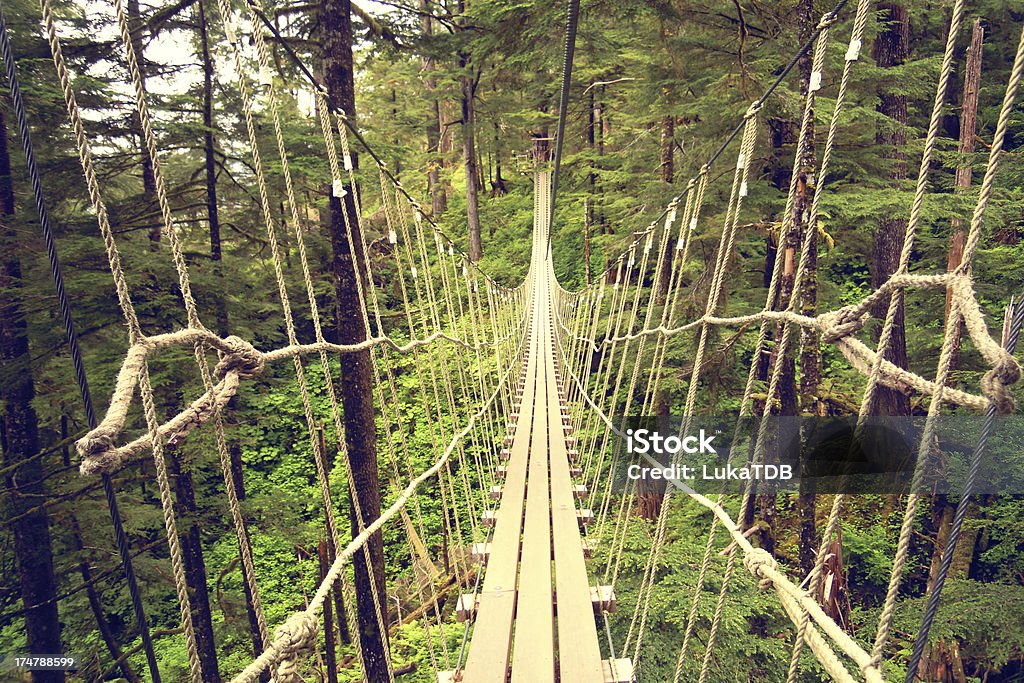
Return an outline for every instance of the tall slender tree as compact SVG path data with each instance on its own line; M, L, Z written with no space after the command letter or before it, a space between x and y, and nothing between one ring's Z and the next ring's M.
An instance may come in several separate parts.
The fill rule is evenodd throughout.
M342 395L346 444L353 489L366 525L381 515L373 398L372 358L369 349L340 355L341 373L344 380ZM368 338L360 303L360 290L367 291L366 256L362 244L362 229L352 187L346 187L343 197L330 196L329 231L333 253L333 274L335 283L338 339L341 344L356 344ZM366 679L373 683L389 680L386 646L387 632L380 629L375 593L385 617L387 604L382 535L378 530L352 558L357 598L358 628ZM319 5L324 71L330 105L354 120L356 109L350 0L321 0ZM350 512L353 536L360 531L354 505ZM358 158L353 158L353 165L358 167Z
M146 209L143 218L151 223L149 234L152 248L157 248L162 238L160 220L149 219L149 214L156 212L156 184L152 157L145 142L138 113L132 112L132 128L139 145L143 186L143 197ZM127 0L126 7L131 35L131 46L137 58L144 92L146 90L147 68L145 57L145 44L143 39L144 23L142 18L139 0Z
M38 655L62 653L61 628L58 612L49 515L36 501L46 500L43 461L38 455L40 448L37 413L33 405L35 386L32 372L27 323L22 298L23 279L15 226L15 205L5 112L0 108L0 293L0 388L0 448L6 473L4 483L10 517L17 519L11 525L22 600L25 610L26 644L29 652ZM32 683L61 683L66 679L63 671L33 670Z
M880 127L876 135L876 140L891 163L889 176L895 185L907 178L906 140L907 108L907 95L901 92L886 90L880 93L879 112L890 120ZM904 64L909 54L910 23L907 8L901 2L882 2L878 5L884 21L873 45L873 55L877 65L883 68L892 68ZM871 264L871 286L878 288L896 271L903 246L907 219L902 216L887 214L878 221L874 234ZM904 305L902 291L897 289L897 309L891 338L883 357L901 368L907 367L906 335L904 325ZM874 414L894 416L910 414L909 398L900 391L879 385L873 409ZM876 317L885 318L890 299L885 296L873 312Z
M220 679L217 650L212 622L212 615L209 598L209 590L202 539L192 466L176 449L168 445L167 449L174 475L177 514L182 521L184 531L179 538L185 567L185 577L188 587L191 616L196 635L196 641L204 683L219 683Z
M481 227L479 213L479 185L475 133L475 123L476 115L475 98L477 79L471 72L471 58L468 52L464 51L459 53L459 65L463 72L460 79L461 91L463 143L463 154L466 184L467 222L468 227L469 257L471 261L478 261L482 256Z
M123 651L106 616L104 606L93 579L92 568L92 559L87 552L77 515L73 511L68 511L67 526L70 533L70 544L79 557L78 564L79 572L86 590L86 595L98 629L113 661L117 662L123 677L130 683L142 683L128 658L123 655ZM62 414L60 421L60 435L63 445L61 449L64 468L72 467L69 439L69 421L67 415Z
M966 156L974 152L977 129L977 111L981 80L984 39L984 29L980 19L976 19L972 28L970 47L967 54L961 103L958 152ZM919 680L957 680L957 675L962 673L961 653L957 639L940 638L927 646L917 673ZM926 594L931 595L939 571L941 560L949 541L955 508L946 494L937 493L932 496L931 522L935 539L926 586ZM959 541L950 570L950 576L962 577L968 574L978 530L967 524ZM951 222L952 231L947 259L947 271L954 271L961 263L966 240L962 219L956 217ZM969 160L963 157L956 169L955 185L957 192L964 192L972 185L973 168ZM961 329L956 329L951 367L955 368L959 362ZM945 315L947 321L951 313L952 290L947 292ZM977 513L974 505L967 514ZM940 458L945 462L946 458L943 453Z
M810 212L815 190L816 156L814 138L814 120L812 112L808 134L801 158L797 160L797 194L794 206L794 222L798 228L802 243L806 248L802 256L805 267L798 296L801 314L812 316L817 312L818 278L817 267L818 253L817 226L810 223ZM799 381L799 410L805 415L823 415L822 404L818 397L822 370L818 336L814 331L800 328ZM818 546L816 523L816 495L809 481L801 479L797 505L800 518L800 535L799 558L802 575L806 576L813 568ZM814 0L798 0L796 10L800 44L807 41L815 27ZM809 96L813 65L813 55L809 52L801 57L799 64L801 94L805 98Z
M447 211L447 192L440 175L443 159L441 152L441 102L437 95L436 60L428 53L431 48L428 42L434 33L434 21L431 15L430 0L420 0L419 7L421 12L420 25L427 53L422 59L421 68L424 75L424 83L429 93L431 114L426 123L427 155L427 175L428 189L431 196L432 213L436 217Z

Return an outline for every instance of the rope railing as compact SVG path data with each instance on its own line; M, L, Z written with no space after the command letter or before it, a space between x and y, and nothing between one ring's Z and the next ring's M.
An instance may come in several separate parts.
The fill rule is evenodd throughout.
M464 428L450 441L441 458L409 483L395 502L388 508L359 535L351 540L340 553L305 610L293 614L278 630L274 639L259 657L232 679L232 683L252 683L258 680L261 672L271 669L287 659L296 657L311 645L315 638L317 630L317 619L331 588L356 551L363 547L374 533L399 513L422 483L435 476L445 466L458 445L472 430L485 412L497 399L516 367L512 364L502 376L498 387L476 413L472 415ZM522 350L525 338L519 343Z
M134 394L144 367L150 356L163 349L194 344L198 340L221 353L221 359L213 372L218 382L176 415L159 426L158 435L166 441L179 442L192 430L208 422L215 409L223 408L237 393L241 379L253 378L263 373L268 363L326 352L339 353L353 353L385 345L399 353L409 353L440 341L445 341L469 350L477 350L480 345L490 349L494 344L473 345L445 332L434 332L423 338L401 343L389 337L374 337L355 344L343 345L325 341L307 344L294 344L263 352L257 350L244 340L233 336L222 338L206 329L188 329L175 332L142 337L130 347L118 375L108 411L101 422L76 442L76 449L81 458L81 474L112 473L150 449L153 439L148 435L143 435L122 446L114 445L117 437L123 432Z
M727 530L733 542L737 544L744 555L751 558L744 565L753 576L769 581L779 594L785 595L790 606L806 608L820 628L837 642L841 650L855 661L867 667L870 662L870 655L846 634L807 594L780 571L774 559L764 551L753 546L729 514L720 504L695 491L684 482L674 479L667 479L670 483L712 512L717 521ZM580 396L590 410L607 426L608 430L620 437L624 435L604 410L594 400L585 389L585 385L573 369L566 364L569 379L581 390ZM875 671L867 677L869 681L883 681L879 673ZM841 680L852 680L852 678L843 678L838 665L831 673ZM827 647L823 642L816 640L816 647L824 651ZM652 460L651 465L661 466Z

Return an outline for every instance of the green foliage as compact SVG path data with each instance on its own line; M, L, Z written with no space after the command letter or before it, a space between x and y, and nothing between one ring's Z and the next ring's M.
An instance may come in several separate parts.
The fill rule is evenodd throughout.
M637 231L656 221L799 46L793 3L670 0L643 3L584 1L552 247L558 280L570 290L598 280ZM472 0L467 3L426 2L433 32L424 35L421 13L402 3L371 21L357 20L357 115L361 131L415 199L429 207L427 170L436 164L448 209L433 219L464 248L468 245L460 98L465 77L474 81L485 270L503 285L517 285L527 272L533 208L532 166L514 160L555 128L563 10L558 2ZM238 92L219 18L209 18L216 74L213 126L223 261L211 260L205 179L198 39L190 6L146 27L148 80L172 207L204 322L213 330L224 314L229 331L269 350L287 342ZM853 304L872 291L870 253L880 219L909 214L950 4L907 0L913 26L909 60L896 68L876 68L868 47L880 28L873 15L851 86L821 207L818 310ZM272 627L306 603L319 581L315 548L324 534L324 512L301 392L287 363L246 384L225 417L229 440L241 449L250 531L264 607ZM141 188L138 142L125 99L123 57L106 42L113 29L110 8L68 1L57 7L62 31L138 314L147 335L186 325L168 248L148 239L159 212ZM89 376L98 408L111 391L126 348L126 336L34 3L5 1ZM971 672L994 683L1023 658L1024 501L1002 495L981 501L967 528L978 537L968 577L949 582L933 635L958 641ZM257 92L256 128L299 339L313 339L294 230L304 235L318 307L329 336L334 302L330 242L320 222L328 207L328 163L304 79L276 43L274 72L301 225L292 225L270 116ZM494 370L493 358L475 359L440 345L420 362L410 355L377 355L377 371L396 378L376 396L384 505L394 501L405 482L431 465L466 418L472 397L460 391ZM957 153L955 108L944 121L909 268L927 273L944 267L953 215L970 220L1019 30L1019 7L1004 0L982 0L971 9L987 19L977 153ZM93 489L51 511L64 638L83 659L82 680L110 679L112 663L81 586L80 560L92 568L105 618L126 650L139 645L102 497ZM769 243L782 221L801 92L795 73L764 106L749 194L739 219L738 264L727 275L722 310L736 316L763 308ZM50 447L61 440L61 417L68 417L70 436L85 428L15 136L8 130L19 208L10 225L22 270L42 441ZM180 521L200 528L222 671L236 673L252 656L237 543L229 521L212 432L198 429L177 451L194 476L199 510ZM151 462L119 471L115 479L149 618L158 632L157 653L166 680L185 680L188 667ZM709 516L677 497L669 513L669 538L658 563L640 670L643 681L672 680L703 553ZM776 599L736 565L724 603L710 681L774 681L787 664L794 631ZM1021 140L1024 114L1013 112L1002 172L994 185L974 272L979 299L993 328L1008 297L1024 285ZM843 524L844 553L858 639L866 645L888 580L900 522L899 505L868 495L854 499ZM455 455L447 489L436 478L424 483L410 516L431 558L441 556L449 507L464 526L452 545L478 540L467 527L486 487L465 463L487 454L488 446L473 442ZM675 321L689 321L703 313L723 226L735 146L720 158L682 275L684 286ZM357 149L364 224L386 332L399 339L410 338L375 169L364 149ZM755 330L712 330L696 408L706 414L735 414L755 349ZM609 622L617 646L626 639L652 543L651 524L629 517L621 559L603 543L591 566L595 578L615 562L620 609ZM448 597L440 629L421 620L401 626L391 640L396 665L416 664L401 680L431 681L432 658L455 657L463 636ZM316 361L305 363L313 422L323 424L334 507L343 542L349 538L349 488L322 369ZM897 616L891 678L896 678L917 627L933 548L930 535L914 539ZM930 374L942 338L943 297L933 292L908 294L906 328L910 368ZM190 349L163 354L149 366L162 418L202 392ZM697 680L726 567L720 532L697 607L694 634L680 680ZM24 648L16 561L7 528L0 532L0 612L0 652ZM405 614L421 605L403 527L395 524L384 532L388 587ZM320 35L315 6L267 2L306 64L318 64ZM875 136L895 125L877 110L882 92L907 96L907 180L890 179L894 161ZM666 352L662 382L671 410L680 409L689 386L697 334L680 334ZM865 382L834 346L822 348L827 392L839 405L854 406ZM815 119L819 143L828 124L850 24L848 11L834 31ZM49 491L65 495L83 484L58 448L46 458ZM798 555L793 507L780 500L777 556L791 560ZM976 387L988 365L965 343L955 382ZM975 188L955 193L953 169L970 163ZM827 679L805 651L801 681ZM71 550L70 513L82 527L83 552ZM455 416L435 391L450 381L455 390ZM672 179L661 174L664 145L674 145ZM430 150L428 128L444 122L441 150ZM402 440L411 456L391 462L392 444ZM128 423L141 430L142 418L134 407ZM916 526L933 533L923 509ZM130 659L137 672L145 669L137 650ZM359 680L349 665L340 680ZM639 364L654 362L650 344Z
M956 641L971 680L1011 680L1019 674L1019 664L1024 655L1024 632L1021 628L1019 616L1024 608L1024 589L1020 586L962 580L954 580L946 584L937 617L929 638L930 643ZM908 654L913 642L905 634L916 634L923 614L926 597L901 601L897 607L893 627L896 635L893 648L899 648L902 654ZM878 610L865 611L862 632L871 632L877 624ZM897 664L886 670L888 676L899 678L906 674Z

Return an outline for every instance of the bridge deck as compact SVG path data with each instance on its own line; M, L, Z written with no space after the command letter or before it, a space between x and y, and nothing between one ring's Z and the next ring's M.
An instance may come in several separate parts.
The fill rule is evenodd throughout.
M576 506L577 489L573 486L563 420L562 395L555 350L550 273L546 262L548 189L547 173L539 173L536 182L532 311L520 404L483 584L476 599L476 615L466 666L459 679L468 683L556 683L603 683L609 680L610 667L603 667Z

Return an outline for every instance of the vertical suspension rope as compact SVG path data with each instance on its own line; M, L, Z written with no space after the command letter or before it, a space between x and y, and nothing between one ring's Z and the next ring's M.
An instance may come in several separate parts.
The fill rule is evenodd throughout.
M818 183L811 206L807 225L816 227L825 183L827 179L838 130L838 126L850 80L853 66L858 61L864 31L870 8L873 6L871 0L859 0L857 7L849 44L844 62L843 71L833 110L822 158L818 173ZM808 578L808 585L812 591L823 568L827 549L839 517L842 504L842 495L837 495L826 523L815 558L814 564ZM796 638L793 645L787 678L788 683L792 683L796 678L799 667L799 660L810 618L806 611L802 611Z
M126 281L104 201L100 192L89 139L86 134L68 70L64 60L48 0L41 0L42 11L53 58L70 120L74 131L77 150L86 180L91 202L95 210L116 292L129 333L129 342L134 345L141 340L143 336ZM147 362L143 361L138 383L146 425L149 435L155 468L175 587L189 659L190 677L194 683L200 683L202 676L184 573L183 561L161 438ZM126 48L130 66L135 80L136 102L139 107L144 130L148 130L148 113L145 109L138 74L138 65L133 59L123 4L119 1L114 4L118 10L123 41L128 43ZM183 283L183 296L187 306L195 303L188 292L187 279ZM162 177L157 175L158 190L162 189ZM174 245L177 236L172 234L168 236ZM175 266L183 266L183 260L179 260ZM151 148L155 151L155 140Z
M973 452L960 500L957 505L932 589L929 595L921 625L915 639L906 674L905 683L915 683L918 679L917 673L928 639L929 632L937 614L945 581L951 566L956 548L973 494L980 468L981 462L986 450L988 441L994 429L997 407L993 401L987 410L981 432ZM1024 294L1018 300L1012 300L1006 312L1006 319L1010 324L1004 343L1006 351L1012 354L1015 350L1024 320Z
M920 439L917 458L886 596L883 606L872 652L872 663L878 666L891 628L896 602L909 549L916 509L922 487L923 467L934 436L936 418L941 410L952 360L953 347L960 337L953 332L965 321L971 330L974 323L964 315L962 294L954 298L950 314L944 328L944 339L936 369L935 389ZM1024 32L1022 32L1010 77L1007 85L978 200L974 209L962 261L955 272L958 277L969 277L972 268L974 253L978 243L986 209L1002 154L1009 122L1024 71ZM946 85L952 66L952 52L963 14L962 0L958 0L954 7L950 27L950 34L933 111L918 190L908 229L908 242L912 242L912 231L915 215L919 214L923 192L920 185L925 182L927 154L935 143L937 120L940 116ZM998 366L988 372L983 380L983 387L988 381L1001 382L997 377L1000 370ZM979 350L987 357L990 350L979 344Z

